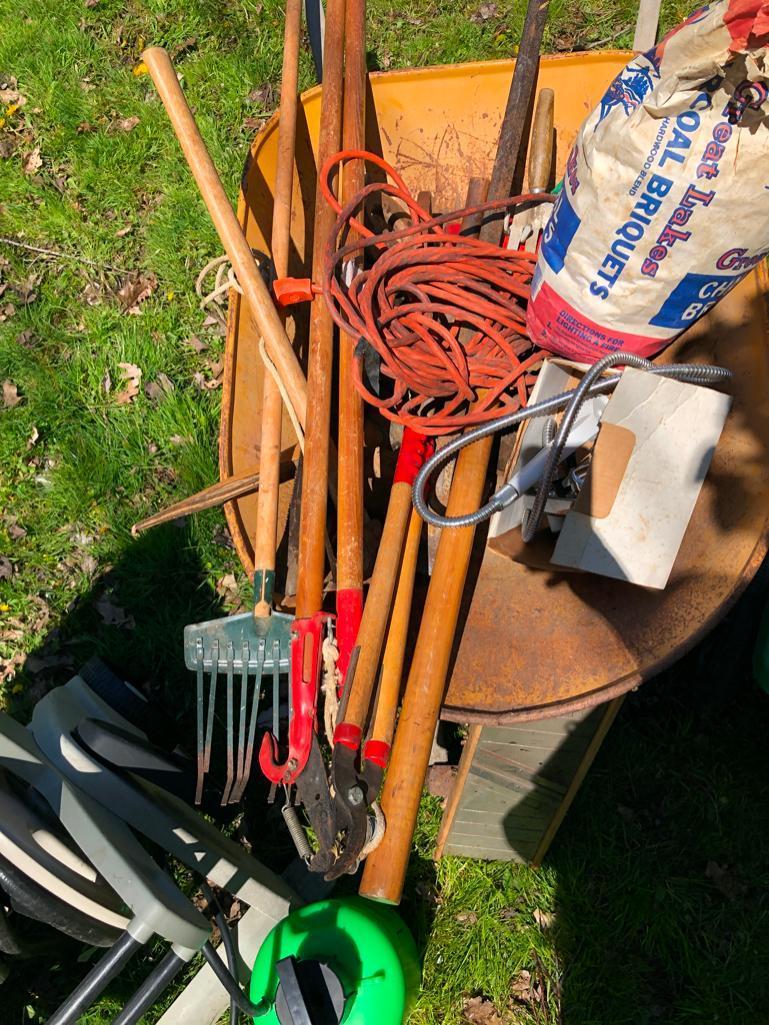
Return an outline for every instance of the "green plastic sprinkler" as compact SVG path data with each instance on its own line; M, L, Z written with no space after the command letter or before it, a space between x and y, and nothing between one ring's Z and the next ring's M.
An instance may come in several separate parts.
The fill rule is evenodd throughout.
M261 946L254 965L250 988L250 1001L266 1007L265 1013L253 1019L257 1025L401 1025L417 996L421 972L416 946L409 931L395 912L357 897L325 900L299 909L277 924Z

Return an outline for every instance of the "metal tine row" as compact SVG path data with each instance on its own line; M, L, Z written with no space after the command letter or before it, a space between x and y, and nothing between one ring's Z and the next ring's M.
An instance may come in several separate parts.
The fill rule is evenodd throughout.
M210 770L218 676L223 660L226 676L226 730L227 736L226 779L221 801L222 806L240 801L250 778L266 656L265 639L258 640L255 659L251 659L251 648L248 641L243 641L239 660L235 659L235 648L232 640L227 643L225 660L222 659L219 640L214 639L207 654L204 648L203 640L200 636L195 642L197 691L197 778L195 802L201 804L205 775ZM270 663L272 668L273 732L278 737L280 714L280 673L281 651L280 641L274 639ZM237 751L235 741L235 679L236 667L240 673L240 698L238 716ZM250 713L248 707L249 685L253 678ZM206 661L209 665L208 693L206 694Z

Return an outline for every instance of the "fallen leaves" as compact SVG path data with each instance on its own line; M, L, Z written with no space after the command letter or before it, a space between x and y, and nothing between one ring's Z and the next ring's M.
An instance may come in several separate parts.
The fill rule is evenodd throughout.
M222 385L224 365L222 359L215 361L210 361L205 365L209 375L208 377L203 373L199 371L193 374L193 380L196 386L201 390L213 390L218 388Z
M536 908L533 912L533 917L538 926L543 930L548 930L555 924L555 915L550 912L546 912Z
M209 349L209 345L197 336L194 335L189 338L183 340L182 344L194 350L196 353L201 354Z
M220 597L226 609L231 612L236 612L241 611L243 607L236 578L233 573L227 573L218 580L215 587L217 595Z
M0 76L0 103L18 108L26 104L27 98L17 88L18 84L17 79L12 76L7 77Z
M720 865L714 861L709 861L705 870L705 876L712 881L714 885L728 900L733 901L747 893L747 887L733 868L727 865Z
M157 279L154 273L131 272L126 278L117 294L120 305L124 312L133 315L141 314L140 304L153 294L157 286Z
M0 580L5 579L10 579L13 575L15 571L12 562L5 556L0 556Z
M500 1014L492 1001L482 996L473 996L465 999L463 1007L463 1020L470 1025L505 1025L505 1020Z
M127 118L118 119L117 123L117 128L124 133L130 133L140 122L140 118L137 116L132 116Z
M7 378L2 385L2 399L3 407L7 409L13 408L21 403L22 400L18 393L18 388L16 384Z
M268 83L264 83L251 90L247 96L248 102L256 104L265 109L272 109L275 105L276 97L275 90L272 84Z
M161 372L157 376L155 381L148 382L145 386L145 393L150 400L156 402L163 398L167 394L169 394L174 391L174 384L166 374Z
M37 337L32 329L27 328L23 330L15 337L15 343L22 347L28 349L33 349L39 341L39 338Z
M121 380L126 381L126 386L119 392L115 396L115 400L118 405L123 405L131 403L139 393L142 374L141 368L131 363L124 362L119 364L121 371Z
M25 175L30 176L34 174L41 168L43 163L39 146L33 149L32 151L22 158L22 169Z
M113 603L109 592L105 592L95 601L94 606L105 624L131 630L135 629L135 621L133 617L125 612L123 608Z
M477 24L482 24L492 20L496 20L500 18L500 11L497 3L482 3L476 12L470 16L469 20Z

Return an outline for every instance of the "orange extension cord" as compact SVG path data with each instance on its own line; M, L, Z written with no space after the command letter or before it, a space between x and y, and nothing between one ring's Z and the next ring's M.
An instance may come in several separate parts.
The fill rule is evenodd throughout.
M525 202L551 200L550 196L528 194L495 201L433 217L417 205L399 174L384 159L363 150L344 150L331 157L320 170L323 195L338 215L326 248L322 293L335 322L343 331L370 344L381 359L380 374L392 381L392 394L384 398L373 393L362 378L362 360L355 360L354 382L362 397L389 419L427 435L442 435L495 419L526 404L534 368L545 355L533 347L526 330L525 312L536 255L508 249L448 230L468 215L507 210ZM376 194L393 196L411 213L411 226L375 235L353 216ZM338 165L358 158L383 170L391 181L368 184L342 208L330 184ZM342 264L370 249L378 250L373 261L347 284L342 281ZM466 327L472 332L463 342L460 334ZM358 236L347 244L351 228Z

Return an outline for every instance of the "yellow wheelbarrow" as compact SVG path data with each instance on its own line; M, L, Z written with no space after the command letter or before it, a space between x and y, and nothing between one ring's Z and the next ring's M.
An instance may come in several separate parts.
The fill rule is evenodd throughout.
M606 578L531 569L488 547L470 580L472 589L443 709L445 719L500 725L581 710L622 694L677 659L716 623L748 582L766 554L769 517L769 378L766 297L769 286L766 270L761 266L665 354L671 360L715 362L733 370L735 402L666 590L654 593ZM436 211L461 207L468 177L490 171L513 62L500 61L371 74L367 120L368 148L378 151L401 172L413 194L430 191ZM220 439L221 477L247 472L258 464L261 361L256 338L237 294L231 295ZM538 85L555 90L555 165L558 178L581 122L630 56L622 51L543 57ZM269 252L278 123L275 117L256 135L243 176L238 215L253 249ZM292 273L305 274L305 256L310 252L316 170L314 156L320 108L320 88L303 94L299 123L292 230ZM230 503L225 510L236 548L245 570L252 576L257 494L249 494ZM283 484L282 525L285 531L291 483ZM297 441L286 419L282 447L289 451Z

